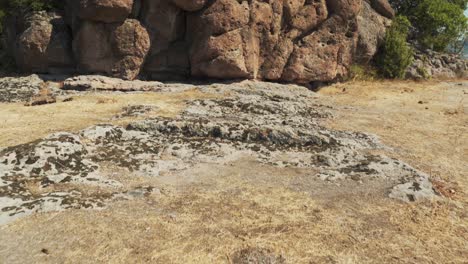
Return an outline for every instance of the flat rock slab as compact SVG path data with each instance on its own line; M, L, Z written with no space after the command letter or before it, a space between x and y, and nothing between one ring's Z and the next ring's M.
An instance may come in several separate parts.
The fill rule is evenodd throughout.
M19 77L8 77L0 78L0 103L26 103L30 105L37 105L49 103L53 103L56 97L68 94L72 92L62 90L59 82L46 81L48 80L48 78L52 79L56 77L52 75L48 76L32 74L34 75ZM56 76L59 80L61 76Z
M0 78L0 102L6 103L19 102L24 102L28 101L33 97L38 94L44 83L42 79L40 79L38 75L33 75L25 77L14 77Z
M158 186L140 186L136 190L126 187L118 180L103 172L103 168L109 164L119 171L140 177L155 178L172 173L189 173L191 169L200 164L226 165L247 157L259 163L280 169L285 168L309 169L316 172L310 180L338 183L348 180L369 183L377 180L387 182L389 186L396 186L387 190L389 197L407 201L437 197L428 176L399 160L378 153L392 150L382 144L376 136L363 133L333 130L323 127L320 123L333 116L328 106L320 104L316 94L302 87L275 84L245 82L234 84L220 84L196 87L202 92L218 95L210 99L187 100L186 110L174 118L156 117L133 122L125 127L104 124L91 127L77 133L56 133L34 142L0 150L0 223L7 223L18 217L32 213L62 210L70 208L104 208L109 203L118 199L142 198ZM77 185L101 188L105 193L86 193L75 190ZM167 85L162 89L170 92L174 87ZM30 186L37 186L38 190L33 191Z
M153 91L160 87L164 85L163 83L154 81L149 82L145 81L136 80L132 81L128 81L116 78L107 77L98 75L87 75L85 76L78 76L70 78L65 80L63 88L67 90L99 90L122 91Z

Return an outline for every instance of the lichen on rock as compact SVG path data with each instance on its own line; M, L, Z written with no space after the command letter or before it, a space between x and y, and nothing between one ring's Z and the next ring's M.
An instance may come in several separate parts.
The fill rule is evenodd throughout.
M428 176L400 160L381 154L382 151L392 151L371 134L346 131L337 131L324 127L321 122L333 116L332 107L320 103L316 94L301 86L246 82L238 84L218 84L197 86L198 91L212 95L203 99L187 100L185 110L175 117L153 117L131 122L125 127L104 124L92 126L77 133L57 133L33 142L0 150L0 221L7 222L19 216L37 212L75 208L101 208L118 199L132 199L132 190L122 184L114 174L105 173L109 167L128 177L156 178L179 173L187 173L200 164L227 165L241 159L248 158L266 166L282 169L287 167L308 170L312 181L335 183L350 181L355 181L365 184L375 181L382 181L393 187L387 189L390 197L409 202L422 199L433 199L436 195ZM103 193L85 193L76 188L81 185L103 189ZM165 85L159 88L166 92L174 92L184 88L177 85Z

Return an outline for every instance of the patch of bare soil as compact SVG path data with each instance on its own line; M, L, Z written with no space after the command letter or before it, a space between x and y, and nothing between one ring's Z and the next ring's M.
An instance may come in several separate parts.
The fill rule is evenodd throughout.
M468 257L468 197L464 192L467 188L467 125L465 93L468 83L424 83L384 82L339 84L324 89L317 95L296 87L247 82L239 85L214 85L174 94L173 90L164 94L91 94L79 96L70 103L80 102L89 109L90 117L76 126L58 125L50 132L67 131L72 133L50 136L44 125L36 126L41 134L16 136L11 131L0 156L9 161L0 166L0 186L14 186L23 195L17 198L9 188L1 189L0 203L20 199L16 209L29 208L37 213L23 214L0 228L0 262L5 263L135 263L464 263ZM389 198L393 187L426 178L431 180L436 195L409 203ZM50 194L66 193L81 193L71 208L60 206ZM34 125L33 118L17 122L5 118L10 126L0 128L1 133ZM92 210L79 206L85 198L104 203ZM62 106L60 116L77 115L78 103L75 108ZM22 105L0 104L0 112L17 111ZM43 156L49 147L61 155ZM101 108L103 97L113 106ZM98 123L108 123L113 125L85 128ZM128 99L134 103L146 107L128 107ZM58 175L71 176L65 183ZM367 133L378 135L383 144ZM36 108L58 107L59 103ZM28 206L28 201L35 201L34 206ZM2 212L13 212L11 207ZM38 139L33 143L17 145ZM45 198L55 201L44 203Z

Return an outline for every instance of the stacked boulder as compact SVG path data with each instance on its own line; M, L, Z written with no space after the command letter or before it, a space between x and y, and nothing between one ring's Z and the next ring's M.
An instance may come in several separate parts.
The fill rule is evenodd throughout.
M75 72L87 74L102 74L131 80L141 75L158 80L177 79L190 77L227 79L242 78L301 83L334 81L347 75L352 62L367 62L374 56L394 13L387 0L175 0L66 0L66 7L63 16L53 13L41 13L49 17L38 24L30 25L15 30L14 48L18 65L22 70L31 72L51 72L55 68L73 68ZM38 43L24 45L34 40ZM25 58L39 58L35 61Z
M119 77L125 79L133 79L138 76L150 47L150 41L148 32L141 24L138 20L129 18L132 13L134 0L81 0L72 8L67 8L68 12L67 16L72 17L72 21L78 21L78 25L72 26L78 28L74 31L73 49L77 62L77 70L81 73L103 73L115 77Z
M70 73L74 72L75 65L72 50L72 35L67 25L61 16L56 13L37 12L27 15L21 19L14 17L8 18L6 22L7 26L2 34L7 38L5 47L9 47L10 54L14 55L17 64L20 69L25 72L34 72L41 73L45 72L56 73L61 73L65 72Z

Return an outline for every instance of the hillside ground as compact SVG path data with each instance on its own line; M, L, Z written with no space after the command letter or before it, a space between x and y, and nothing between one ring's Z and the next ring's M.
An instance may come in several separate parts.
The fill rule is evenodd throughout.
M337 184L290 187L293 183L301 186L305 172L298 169L278 169L243 158L229 165L200 165L179 178L169 179L162 177L153 181L161 187L161 192L145 199L117 202L103 210L69 210L64 212L37 214L20 219L0 228L0 263L7 263L229 263L239 263L252 256L259 255L268 263L467 263L468 252L468 82L394 82L380 81L336 84L318 91L322 103L332 106L335 118L326 121L325 125L335 129L368 132L378 135L385 144L395 149L392 155L431 175L434 185L444 198L432 201L405 203L391 199L373 190L350 185L346 191ZM71 102L32 107L26 107L21 104L0 104L0 147L11 146L31 141L57 131L76 131L97 123L127 122L112 119L124 106L136 102L157 104L160 109L147 115L175 115L184 108L184 100L213 96L193 90L180 93L162 94L89 94L77 97ZM149 179L125 179L121 179L131 185L147 181ZM318 188L312 192L304 188Z

